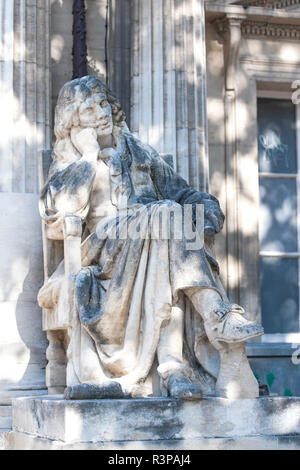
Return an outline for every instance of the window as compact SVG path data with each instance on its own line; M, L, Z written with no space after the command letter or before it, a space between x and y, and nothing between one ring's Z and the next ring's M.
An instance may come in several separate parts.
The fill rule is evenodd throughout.
M298 210L299 206L299 159L298 110L291 100L291 93L287 97L284 93L266 97L266 93L258 98L257 108L258 114L258 152L260 203L259 226L260 261L260 277L262 320L265 331L265 340L294 341L299 341L299 262L300 258L299 217Z

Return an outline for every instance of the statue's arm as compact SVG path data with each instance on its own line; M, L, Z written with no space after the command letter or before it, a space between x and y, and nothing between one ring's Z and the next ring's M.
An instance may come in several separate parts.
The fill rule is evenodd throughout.
M161 158L157 152L153 151L151 156L152 158L152 179L161 198L166 199L173 200L182 205L187 204L191 204L195 207L196 204L204 204L205 227L209 227L217 233L222 229L225 218L218 201L215 197L205 192L200 192L189 186L187 182L179 175ZM195 216L195 210L193 212Z
M95 176L95 168L93 163L85 160L80 160L69 165L65 168L61 170L53 171L50 177L41 192L40 199L40 209L41 217L48 226L51 234L49 238L59 239L63 238L62 230L64 217L71 214L75 215L84 220L89 210L90 198L90 194L92 189Z

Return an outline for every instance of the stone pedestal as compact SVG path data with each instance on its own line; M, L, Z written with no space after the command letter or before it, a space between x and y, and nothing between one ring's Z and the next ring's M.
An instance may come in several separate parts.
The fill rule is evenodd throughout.
M65 401L59 396L20 398L14 400L13 409L13 431L6 434L6 449L27 449L41 450L86 449L130 450L135 449L176 450L191 449L300 449L300 398L285 397L231 400L219 398L206 398L201 401L192 402L163 398L154 398L123 400L99 400Z

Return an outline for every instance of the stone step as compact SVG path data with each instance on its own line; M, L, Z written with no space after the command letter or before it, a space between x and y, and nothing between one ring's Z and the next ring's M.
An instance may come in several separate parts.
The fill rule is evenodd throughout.
M47 393L47 389L43 388L38 389L37 387L33 388L25 388L22 387L13 389L5 390L0 390L0 406L11 406L13 399L19 397L43 396Z

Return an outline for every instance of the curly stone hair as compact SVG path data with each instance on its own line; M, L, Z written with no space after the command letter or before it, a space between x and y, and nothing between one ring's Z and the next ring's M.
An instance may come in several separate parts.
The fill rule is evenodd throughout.
M55 110L55 119L54 132L57 139L62 139L68 136L72 127L78 125L78 110L81 103L90 96L96 93L105 93L108 101L112 109L113 125L120 125L126 118L119 101L108 87L98 78L87 75L87 76L67 82L62 88L58 96L57 103Z
M58 149L61 141L70 138L70 132L73 126L78 126L79 122L78 110L82 102L94 94L100 93L104 93L112 109L112 114L113 124L120 127L125 124L125 120L126 118L119 101L112 92L99 78L91 76L85 76L68 82L62 87L62 88L59 94L55 111L55 117L54 132L57 140L56 141L54 152L57 158L64 160Z

